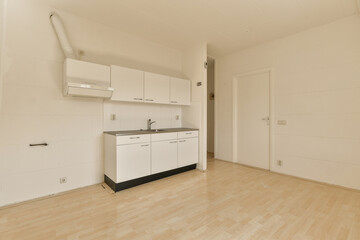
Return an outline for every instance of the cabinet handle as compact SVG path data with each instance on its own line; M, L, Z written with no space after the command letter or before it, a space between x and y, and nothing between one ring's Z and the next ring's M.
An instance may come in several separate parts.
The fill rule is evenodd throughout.
M141 145L141 147L146 147L150 145L148 144L144 145Z
M141 98L132 98L135 100L144 100Z
M178 141L181 142L186 142L186 140L180 140L182 141Z
M184 134L188 135L191 135L193 133L191 132L188 132Z
M172 141L174 142L170 142L171 144L176 143L178 142L176 141Z
M130 137L130 139L139 139L141 137Z
M30 147L43 146L48 146L48 144L46 143L40 143L38 144L29 144Z
M176 101L171 101L171 103L179 103Z
M145 101L155 101L152 99L145 99Z

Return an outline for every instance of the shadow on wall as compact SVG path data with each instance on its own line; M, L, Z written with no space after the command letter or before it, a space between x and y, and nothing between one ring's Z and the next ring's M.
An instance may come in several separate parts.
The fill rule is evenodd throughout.
M152 64L154 63L142 62L135 59L131 59L131 56L108 55L104 55L103 53L90 51L86 50L81 50L84 54L80 58L80 60L85 61L101 64L108 65L116 65L141 70L149 72L152 72L160 74L168 75L181 78L187 77L182 74L178 70L173 70L157 65Z

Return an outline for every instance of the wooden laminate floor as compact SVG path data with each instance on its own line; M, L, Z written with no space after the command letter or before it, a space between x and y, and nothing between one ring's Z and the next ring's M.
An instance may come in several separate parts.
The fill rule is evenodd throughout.
M360 240L360 193L335 187L323 185L216 160L212 160L208 163L209 169L205 174L196 170L140 186L114 194L100 185L89 187L48 199L39 200L8 208L0 209L0 240L45 240L57 239L61 240L96 239L102 240L113 239L151 239L162 240L181 239L232 240L237 239L272 240L276 239L295 240L347 239Z

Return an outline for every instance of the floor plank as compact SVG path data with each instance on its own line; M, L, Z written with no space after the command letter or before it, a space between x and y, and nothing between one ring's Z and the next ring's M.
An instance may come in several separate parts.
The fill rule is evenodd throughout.
M304 240L339 239L356 240L360 239L360 193L331 186L324 185L246 167L212 159L208 163L209 170L205 173L195 170L123 191L115 194L99 185L89 187L51 198L35 201L12 207L0 209L0 240L27 240L56 239L76 240L151 239L161 240L178 239L261 240Z

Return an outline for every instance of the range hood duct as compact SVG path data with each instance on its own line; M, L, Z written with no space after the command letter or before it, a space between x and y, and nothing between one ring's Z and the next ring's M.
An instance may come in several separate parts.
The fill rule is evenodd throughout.
M56 13L52 12L51 12L49 16L51 22L55 31L62 49L66 58L76 59L76 55L72 47L68 38L64 27L62 21L58 15Z
M64 62L63 89L64 96L96 97L97 98L111 98L114 90L111 88L110 73L110 67L108 66L77 60L76 55L70 43L60 17L52 11L49 16L50 20L57 35L60 44L66 58Z

